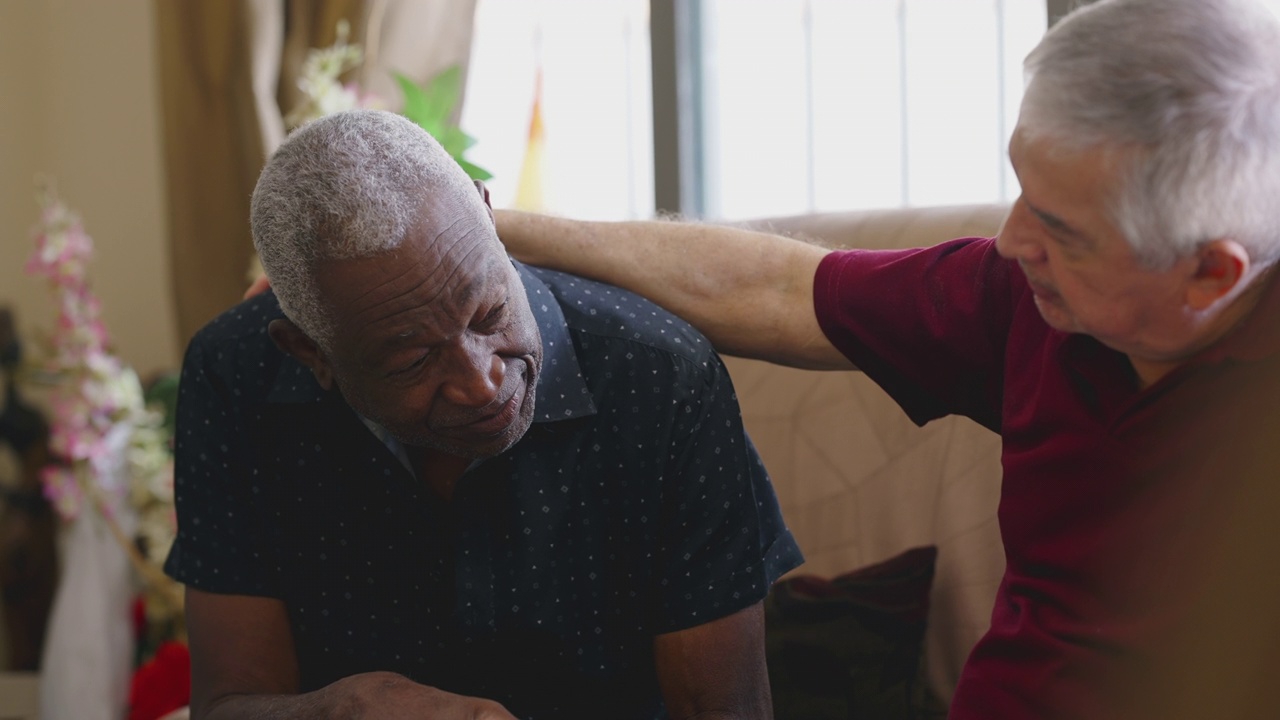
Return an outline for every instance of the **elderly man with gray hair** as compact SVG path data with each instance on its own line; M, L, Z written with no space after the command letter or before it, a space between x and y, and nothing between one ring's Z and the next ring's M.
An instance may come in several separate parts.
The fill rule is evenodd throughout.
M1280 21L1256 0L1100 0L1060 20L1026 60L1028 87L1008 153L1023 189L997 238L957 240L908 252L835 251L745 230L676 223L581 223L512 212L497 215L500 236L517 257L629 287L688 319L721 350L807 368L864 370L920 424L949 413L967 416L1002 435L1004 476L999 516L1007 564L988 631L970 654L952 704L950 718L1276 717L1273 679L1280 666L1280 530L1280 283L1274 270L1280 254Z
M774 579L801 562L766 475L744 432L729 377L707 342L683 322L624 290L512 262L497 239L486 197L427 133L397 114L357 110L317 120L290 136L265 167L252 200L252 234L275 291L251 298L210 323L193 339L183 364L178 412L176 478L179 530L166 570L186 585L194 718L405 718L486 720L552 718L771 718L760 604Z

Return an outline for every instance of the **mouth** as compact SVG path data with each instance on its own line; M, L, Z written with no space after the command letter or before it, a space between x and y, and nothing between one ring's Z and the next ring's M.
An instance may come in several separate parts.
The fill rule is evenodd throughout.
M452 433L475 436L491 436L499 434L511 425L519 413L522 402L521 393L515 392L504 403L491 413L449 429Z
M1058 293L1049 286L1039 282L1028 275L1026 278L1030 289L1036 299L1040 301L1057 302L1060 297Z
M1036 298L1042 300L1053 300L1058 296L1053 292L1042 286L1030 285L1031 291Z
M506 400L497 405L485 408L474 416L445 428L449 435L476 437L489 437L501 434L517 419L524 403L524 392L525 382L522 377L515 385Z

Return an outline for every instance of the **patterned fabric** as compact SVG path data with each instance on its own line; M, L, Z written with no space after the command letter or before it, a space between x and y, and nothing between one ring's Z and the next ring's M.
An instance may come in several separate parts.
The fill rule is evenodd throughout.
M544 358L531 429L509 452L472 465L446 503L410 473L335 392L323 393L306 369L274 348L264 330L280 310L270 294L230 309L195 338L184 362L178 421L176 484L180 531L166 568L176 579L207 591L280 597L288 608L305 690L314 689L347 675L376 669L394 671L449 691L496 699L521 718L665 717L653 667L652 637L729 615L764 598L771 583L802 559L782 521L768 478L743 430L729 376L704 339L684 323L635 295L560 273L521 267L522 278L542 335Z

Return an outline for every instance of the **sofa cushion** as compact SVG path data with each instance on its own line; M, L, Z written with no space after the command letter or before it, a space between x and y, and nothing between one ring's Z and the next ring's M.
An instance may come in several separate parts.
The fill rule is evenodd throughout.
M806 556L806 564L794 572L829 577L911 548L934 545L939 551L924 651L929 690L944 703L951 697L970 649L988 628L996 590L1004 570L1004 558L996 516L1001 484L1000 437L964 417L947 417L917 428L891 398L863 374L805 371L742 358L725 357L742 407L744 423L771 475L786 521ZM828 247L898 248L921 247L962 236L990 236L997 233L1009 207L996 204L823 213L749 221L741 225L813 240Z
M866 718L897 720L923 717L925 699L920 672L924 634L937 550L931 546L909 550L883 562L830 579L809 575L792 576L775 584L765 602L767 654L775 717L811 720Z

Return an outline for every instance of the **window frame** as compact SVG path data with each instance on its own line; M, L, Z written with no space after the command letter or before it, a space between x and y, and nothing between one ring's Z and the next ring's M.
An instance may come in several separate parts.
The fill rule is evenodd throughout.
M702 42L705 14L703 0L650 0L650 33L652 73L654 152L654 190L655 212L660 215L676 215L694 218L706 218L710 210L706 194L708 167L704 144L700 141L707 119L707 107L703 99L708 81L702 63ZM1048 20L1050 25L1082 0L1045 0Z

